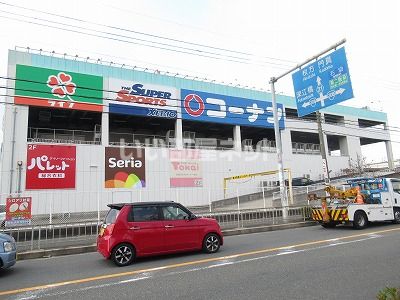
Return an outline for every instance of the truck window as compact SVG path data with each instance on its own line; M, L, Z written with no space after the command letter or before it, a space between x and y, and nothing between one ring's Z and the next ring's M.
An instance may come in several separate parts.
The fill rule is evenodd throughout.
M400 181L396 181L392 180L393 191L397 193L400 193Z

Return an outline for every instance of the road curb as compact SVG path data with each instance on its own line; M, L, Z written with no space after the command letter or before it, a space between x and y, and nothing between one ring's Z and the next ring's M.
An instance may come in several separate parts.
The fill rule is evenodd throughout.
M22 260L42 258L57 256L69 255L87 253L96 251L96 243L91 245L69 247L56 249L38 250L23 252L17 254L17 260ZM229 236L256 233L272 231L289 229L298 228L317 225L317 222L308 221L303 222L291 223L264 226L245 228L239 228L224 230L223 231L224 236Z
M304 221L306 222L289 223L285 224L281 224L264 226L255 227L243 228L238 228L227 230L223 230L223 232L224 236L228 236L246 234L264 232L280 230L298 228L304 227L313 226L317 225L317 223L313 221Z

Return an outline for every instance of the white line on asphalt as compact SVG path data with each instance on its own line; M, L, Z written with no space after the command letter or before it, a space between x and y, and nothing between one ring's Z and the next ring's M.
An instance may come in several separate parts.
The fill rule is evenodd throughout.
M198 268L192 268L192 269L175 272L170 272L165 274L161 274L156 277L167 276L180 274L190 272L199 271L207 269L226 266L231 265L259 260L279 256L282 252L277 253L264 256L235 261L229 261L233 258L239 257L243 256L239 254L223 257L226 259L220 260L225 263L219 263L204 267ZM125 281L119 281L112 283L87 287L78 289L73 289L68 291L64 291L59 293L49 294L51 293L36 295L32 295L32 291L21 295L26 298L20 297L16 299L34 299L54 296L89 290L91 289L117 285L126 283L126 279ZM292 254L309 251L337 246L359 242L382 237L386 237L389 235L381 235L374 233L369 234L362 234L358 236L366 236L368 237L356 240L352 240L347 242L335 243L320 246L316 247L292 251L287 251L282 253L288 254ZM166 266L162 267L158 267L146 270L146 272L140 273L140 275L148 274L150 270L151 271L156 271L166 269L170 269ZM156 276L143 276L135 280L129 280L129 282L137 281L152 278ZM47 285L41 289L37 289L37 293L42 293L49 287L54 285ZM294 246L287 246L289 247L276 248L276 251L284 251L287 249L294 248ZM340 240L338 239L333 239L331 240L326 240L326 241ZM54 284L55 287L60 287L60 285ZM62 282L64 284L70 282ZM181 264L182 266L185 264Z
M74 289L53 293L48 293L39 295L39 294L26 297L17 298L18 300L33 299L45 298L59 296L73 293L82 292L94 289L102 288L107 287L134 282L151 278L151 276L142 276L140 277L134 278L117 282L98 285L90 286L82 288Z

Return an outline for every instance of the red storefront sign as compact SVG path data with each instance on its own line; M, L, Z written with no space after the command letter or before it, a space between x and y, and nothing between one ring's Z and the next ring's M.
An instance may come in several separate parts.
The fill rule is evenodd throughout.
M26 189L75 189L76 167L76 147L74 146L48 145L28 144L27 157L26 182Z
M16 197L14 198L6 198L6 216L5 223L7 227L17 226L30 225L32 216L31 217L32 205L32 197Z

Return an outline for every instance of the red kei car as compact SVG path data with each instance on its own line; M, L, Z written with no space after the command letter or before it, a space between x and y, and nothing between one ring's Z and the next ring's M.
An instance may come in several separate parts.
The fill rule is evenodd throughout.
M202 250L207 253L214 253L218 251L223 242L223 236L219 224L215 219L203 218L199 218L182 205L174 202L144 202L140 203L131 203L109 204L110 209L106 216L104 223L101 225L99 235L97 239L97 251L101 253L104 257L112 259L117 266L125 266L130 264L134 261L135 257L155 255L187 251Z

